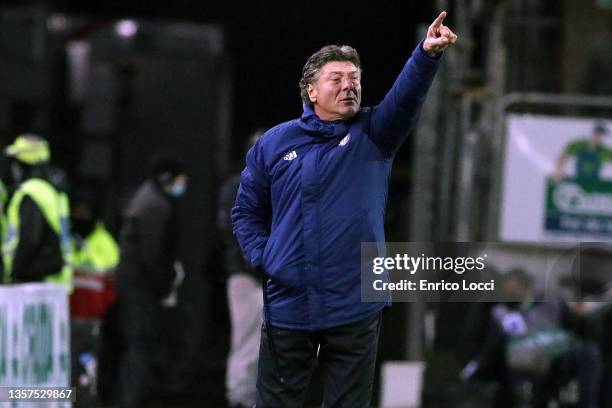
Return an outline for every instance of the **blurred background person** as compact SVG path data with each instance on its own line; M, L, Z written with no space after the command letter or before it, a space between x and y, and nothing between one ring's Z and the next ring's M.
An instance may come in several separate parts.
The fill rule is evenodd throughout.
M240 181L240 173L230 176L223 184L220 191L217 224L222 235L225 267L228 274L227 293L231 327L231 338L230 349L227 361L226 380L226 396L231 408L246 408L255 405L256 395L257 365L258 361L263 300L261 275L254 270L245 259L232 231L231 210L234 205ZM248 138L247 150L255 144L264 132L261 128Z
M575 378L579 387L578 408L597 408L601 367L601 354L598 345L591 340L582 336L579 310L570 309L567 305L559 301L540 301L535 290L532 278L523 269L513 269L505 275L502 282L504 302L492 307L489 328L476 358L470 361L460 374L464 380L482 376L489 376L497 379L502 385L499 406L516 407L521 406L548 407L550 402L556 399L561 388ZM531 388L529 394L524 391Z
M114 279L115 269L119 261L119 249L116 241L100 219L99 202L91 191L84 187L74 191L71 195L71 225L73 246L74 290L70 298L72 374L73 384L78 387L80 396L76 406L89 406L97 401L98 388L112 388L117 375L116 364L117 357L120 353L116 331L112 331L113 336L108 335L108 325L117 326L114 305L116 298Z
M176 204L186 191L188 179L185 164L177 157L160 155L154 158L151 163L149 177L139 188L128 205L123 226L120 235L121 258L117 269L117 285L123 333L125 337L126 349L120 365L120 407L146 407L146 399L156 377L155 372L161 368L156 366L160 352L160 316L163 305L177 301L172 296L177 276L182 272L177 259L180 237L178 224Z
M3 180L0 178L0 255L2 252L2 241L5 237L7 225L5 209L8 198L8 193L7 188ZM0 262L0 285L3 281L4 273L4 267L3 262Z
M114 279L115 269L119 261L119 249L116 241L99 217L99 210L95 198L92 193L81 190L71 196L71 224L74 252L73 256L74 276L74 290L71 296L71 315L78 318L86 318L101 319L115 299Z
M49 163L51 155L47 141L39 136L31 134L25 134L17 137L13 143L5 149L5 154L10 160L10 169L16 189L8 203L7 212L7 229L3 245L3 258L5 270L5 280L9 282L22 282L43 281L62 284L71 292L72 285L71 250L69 226L69 206L65 187L51 183L57 178L52 178Z
M579 250L573 260L570 273L560 279L563 296L570 308L579 319L574 318L572 330L581 336L597 343L601 351L602 368L599 407L604 408L612 407L612 341L612 287L610 283L610 271L612 267L612 248L602 243L583 243L579 246Z

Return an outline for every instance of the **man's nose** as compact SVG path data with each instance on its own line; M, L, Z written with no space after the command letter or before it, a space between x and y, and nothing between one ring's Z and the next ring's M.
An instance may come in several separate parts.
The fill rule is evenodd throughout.
M349 78L343 78L342 81L342 88L343 90L354 89L355 86L353 81Z

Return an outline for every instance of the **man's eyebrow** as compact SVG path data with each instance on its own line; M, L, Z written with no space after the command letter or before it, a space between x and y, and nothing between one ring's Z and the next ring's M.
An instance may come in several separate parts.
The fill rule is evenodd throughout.
M333 71L328 73L330 75L337 74L341 75L347 72L343 71ZM359 73L359 70L352 70L354 71L349 71L348 74L354 74Z

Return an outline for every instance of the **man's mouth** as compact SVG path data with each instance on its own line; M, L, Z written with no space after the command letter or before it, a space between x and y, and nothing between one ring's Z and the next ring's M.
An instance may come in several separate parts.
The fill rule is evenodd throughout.
M356 98L351 97L347 97L340 100L343 102L356 102Z

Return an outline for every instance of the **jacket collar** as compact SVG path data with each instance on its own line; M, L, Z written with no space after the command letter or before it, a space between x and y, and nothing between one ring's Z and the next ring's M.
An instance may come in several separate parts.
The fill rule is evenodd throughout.
M342 120L328 121L321 120L316 114L311 106L307 103L303 103L303 114L298 122L301 129L317 136L328 138L333 138L346 135L350 125L351 120L346 121Z

